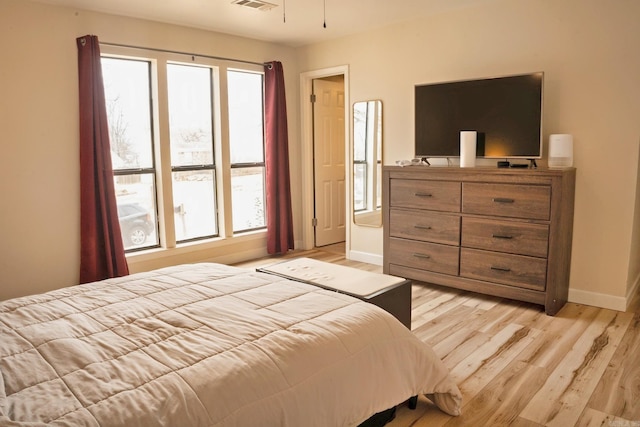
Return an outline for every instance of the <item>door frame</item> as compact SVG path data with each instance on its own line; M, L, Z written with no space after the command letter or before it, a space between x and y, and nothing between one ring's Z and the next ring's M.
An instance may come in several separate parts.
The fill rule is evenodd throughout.
M351 217L349 213L351 209L351 176L348 170L351 160L350 150L351 144L351 107L349 93L349 65L344 65L301 73L300 78L301 141L302 167L302 241L303 249L313 249L315 241L312 220L314 216L314 208L315 202L314 198L313 127L313 109L310 101L313 90L313 79L340 75L344 75L345 129L345 195L346 199L345 204L345 255L348 259L350 248Z

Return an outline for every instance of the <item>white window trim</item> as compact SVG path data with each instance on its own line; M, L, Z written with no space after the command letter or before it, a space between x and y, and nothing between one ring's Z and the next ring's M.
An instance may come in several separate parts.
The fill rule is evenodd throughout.
M144 271L155 268L182 263L206 261L228 263L233 263L266 256L266 229L256 230L233 234L231 203L231 179L227 98L227 69L254 72L264 74L263 68L257 65L199 57L183 54L107 45L101 45L101 54L107 56L151 61L151 86L153 125L156 162L156 184L160 247L125 253L131 272ZM213 74L213 93L214 147L219 236L211 238L181 243L176 243L172 201L170 152L169 137L167 78L165 63L173 63L211 67Z

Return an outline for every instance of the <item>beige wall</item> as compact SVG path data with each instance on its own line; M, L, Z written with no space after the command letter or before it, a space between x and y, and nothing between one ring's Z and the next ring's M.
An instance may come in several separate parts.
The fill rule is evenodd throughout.
M639 287L640 279L640 153L639 151L636 189L633 227L631 233L631 244L629 268L628 279L629 283L627 295L628 302L631 302L631 300L635 294L640 294L640 290L634 288L634 285Z
M298 72L294 49L246 39L192 29L44 5L20 0L0 0L0 145L2 149L0 157L0 300L19 295L30 294L77 283L79 274L79 177L77 59L76 38L88 34L97 35L101 41L162 48L259 62L277 60L282 61L285 72L293 176L300 175L297 122ZM164 265L205 260L232 261L266 254L264 237L247 238L236 244L191 246L172 251L169 257L138 256L129 262L131 271L139 271ZM300 236L300 189L293 179L295 231Z
M577 182L570 297L573 301L624 309L627 295L637 285L640 268L639 246L640 232L637 198L640 127L640 51L636 48L640 40L640 1L567 0L559 1L524 0L497 0L335 41L306 47L299 50L300 69L306 71L344 64L349 64L351 101L379 98L384 102L384 164L393 164L395 160L413 158L413 88L414 84L538 71L545 71L544 143L551 133L570 133L574 135ZM351 232L351 250L382 253L382 231L378 229L374 240L371 230L353 226Z

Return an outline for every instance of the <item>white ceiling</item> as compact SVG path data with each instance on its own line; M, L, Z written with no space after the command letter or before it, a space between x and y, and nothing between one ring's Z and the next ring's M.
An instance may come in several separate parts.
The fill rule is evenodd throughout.
M468 6L474 3L486 2L491 0L266 0L278 6L268 11L260 11L232 4L230 0L36 0L44 3L164 22L231 34L292 46L299 46L336 38L413 19L417 17L435 14L449 10ZM322 27L325 20L326 13L326 28Z

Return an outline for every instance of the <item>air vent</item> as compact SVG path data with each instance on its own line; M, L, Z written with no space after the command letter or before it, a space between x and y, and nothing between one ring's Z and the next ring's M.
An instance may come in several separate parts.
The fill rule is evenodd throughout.
M266 11L278 6L275 4L260 0L234 0L230 3L246 7L256 10Z

